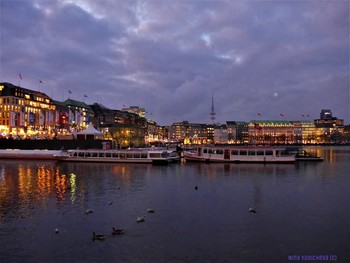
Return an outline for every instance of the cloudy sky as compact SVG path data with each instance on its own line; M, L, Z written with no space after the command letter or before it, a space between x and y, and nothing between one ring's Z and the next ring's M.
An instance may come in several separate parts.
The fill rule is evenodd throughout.
M62 101L68 98L84 101L89 104L98 102L112 109L121 109L123 105L145 107L148 116L162 126L184 120L199 123L210 123L211 100L213 95L217 122L223 123L228 120L273 119L301 120L319 118L321 109L331 109L334 116L344 119L346 124L350 122L349 97L349 35L350 29L349 14L350 6L349 1L330 0L326 1L296 0L285 1L221 0L212 1L196 0L149 1L85 0L0 0L0 49L1 53L0 82L9 82L29 89L40 90L56 100Z

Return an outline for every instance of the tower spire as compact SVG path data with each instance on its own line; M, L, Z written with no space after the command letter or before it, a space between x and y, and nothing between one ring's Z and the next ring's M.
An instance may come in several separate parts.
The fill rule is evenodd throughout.
M213 123L214 123L216 112L215 114L214 105L214 99L212 94L212 100L211 107L210 118L212 122Z

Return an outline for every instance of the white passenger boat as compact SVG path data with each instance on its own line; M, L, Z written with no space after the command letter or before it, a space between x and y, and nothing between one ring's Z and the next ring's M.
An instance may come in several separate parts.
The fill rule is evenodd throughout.
M62 151L58 154L54 155L57 160L68 162L90 162L131 163L141 163L164 164L179 161L180 157L176 151L167 150L143 149L114 150L101 150L97 149L91 150L72 150Z
M62 151L56 150L45 150L37 149L33 150L19 149L2 149L4 150L0 150L0 159L18 159L22 160L24 159L45 160L53 160L55 159L54 155L58 154Z
M245 162L268 163L293 163L296 161L295 154L291 154L286 151L285 147L276 147L254 146L199 146L194 149L188 151L184 151L184 157L186 161L213 162Z

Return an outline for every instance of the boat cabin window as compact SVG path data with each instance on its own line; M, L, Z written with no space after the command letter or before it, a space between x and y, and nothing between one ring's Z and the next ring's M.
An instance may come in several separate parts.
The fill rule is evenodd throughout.
M140 158L140 153L134 153L134 158Z
M217 149L216 152L216 154L221 154L222 155L223 154L223 150L221 149Z
M265 153L265 155L273 155L273 151L271 150L266 150Z
M248 150L248 155L253 156L255 155L255 150Z
M264 151L262 150L257 150L256 152L256 156L257 155L261 156L264 155Z
M83 152L79 152L78 155L80 157L84 157L84 153Z
M159 153L151 153L149 154L151 158L160 158L161 156L161 154Z
M211 154L213 153L213 150L212 149L208 149L208 153Z
M119 158L118 153L114 153L112 154L113 158L118 158L118 156Z
M124 153L120 153L119 156L121 159L125 159L126 158L126 154Z
M203 153L207 153L208 149L206 148L204 148L203 151Z
M99 154L98 152L98 157L104 157L106 155L102 152L100 152Z
M232 150L231 153L231 155L238 155L239 153L239 151L237 150Z
M240 155L247 155L247 151L245 150L240 150Z
M72 155L73 156L75 157L79 155L75 152L73 152Z
M126 156L126 158L133 158L133 154L131 153L127 153Z
M92 154L91 152L91 157L98 157L98 154L94 152Z
M110 153L106 153L105 156L107 157L111 157L113 155Z
M146 159L147 159L147 153L141 153L141 158Z

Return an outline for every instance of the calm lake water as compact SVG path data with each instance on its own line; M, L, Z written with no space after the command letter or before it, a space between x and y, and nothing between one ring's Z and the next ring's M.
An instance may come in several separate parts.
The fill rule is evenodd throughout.
M95 164L0 160L0 262L293 262L306 260L316 262L327 259L331 262L350 262L350 147L318 147L312 149L325 158L323 163L302 162L295 164L211 164L186 163L158 166L138 164ZM112 227L125 229L125 235L112 236ZM92 239L93 232L105 235L105 240L101 241ZM145 216L145 222L137 223L138 216ZM255 207L258 213L248 213L249 207ZM147 208L155 208L155 214L147 213ZM90 208L94 213L85 213Z

